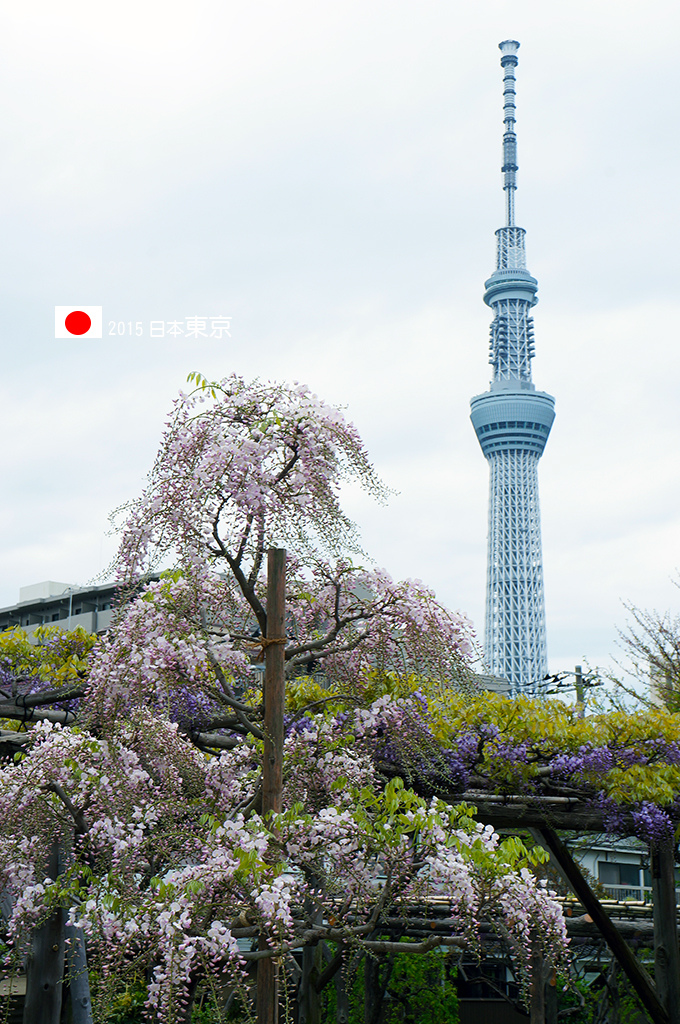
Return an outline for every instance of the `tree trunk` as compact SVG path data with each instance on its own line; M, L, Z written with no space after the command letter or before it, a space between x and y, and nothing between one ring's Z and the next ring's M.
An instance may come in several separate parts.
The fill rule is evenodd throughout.
M279 813L282 808L284 713L285 701L285 576L286 554L284 549L270 548L268 552L267 619L265 654L264 705L264 745L262 783L262 813L265 818L270 812ZM262 958L257 965L257 1024L278 1024L278 965L270 958ZM266 940L261 936L259 946L262 951L267 948Z
M62 908L58 908L47 921L33 931L32 947L27 964L27 984L23 1020L24 1024L59 1024L61 1015L63 988L64 962L64 912ZM55 841L51 847L47 867L47 874L53 879L57 878L59 871L59 852L58 845Z
M383 1005L388 985L391 979L394 965L395 954L391 953L381 961L376 959L367 952L365 958L364 979L365 983L364 1002L364 1012L365 1024L379 1024L383 1013ZM383 973L381 979L381 964L383 968ZM375 932L371 934L376 936Z
M655 974L657 992L668 1013L671 1024L680 1024L680 957L679 952L676 914L675 875L675 861L673 844L670 839L652 845L651 856L653 899Z
M72 1024L92 1024L92 1010L84 933L82 929L67 925L65 929L69 992Z

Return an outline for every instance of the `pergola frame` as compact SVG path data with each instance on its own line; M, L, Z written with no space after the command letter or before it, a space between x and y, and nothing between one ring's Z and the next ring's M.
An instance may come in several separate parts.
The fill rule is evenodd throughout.
M633 987L654 1024L680 1024L680 964L675 887L675 844L669 839L649 844L652 875L655 982L621 935L621 926L614 923L591 888L557 830L601 833L606 831L602 815L587 796L500 795L472 790L458 793L438 792L437 797L452 805L464 801L476 806L479 819L498 829L526 829L549 852L552 862L575 894ZM634 835L632 818L623 823L627 834Z

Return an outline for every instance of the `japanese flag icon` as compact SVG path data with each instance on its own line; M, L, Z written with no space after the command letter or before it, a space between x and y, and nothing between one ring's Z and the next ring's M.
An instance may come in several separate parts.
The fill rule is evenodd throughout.
M76 337L91 338L102 338L102 306L55 306L55 338L72 338Z

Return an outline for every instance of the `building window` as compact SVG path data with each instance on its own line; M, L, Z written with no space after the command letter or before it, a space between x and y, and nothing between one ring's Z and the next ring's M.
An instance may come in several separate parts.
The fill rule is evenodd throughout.
M615 862L605 862L599 861L598 866L599 881L605 885L612 885L634 887L640 886L640 865L619 863Z

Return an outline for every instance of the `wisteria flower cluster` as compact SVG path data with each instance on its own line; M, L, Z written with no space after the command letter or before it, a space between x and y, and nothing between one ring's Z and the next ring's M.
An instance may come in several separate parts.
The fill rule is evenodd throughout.
M140 709L103 739L81 729L42 724L34 729L24 757L0 774L0 842L3 886L11 894L13 909L9 925L15 958L22 955L34 926L57 905L69 904L71 922L87 933L91 958L111 985L128 964L152 972L148 1003L163 1020L199 977L226 971L233 984L241 984L253 952L249 942L239 945L238 936L265 937L274 955L283 955L324 935L360 943L368 921L416 900L424 906L444 901L452 920L450 935L472 943L482 920L501 925L520 951L526 930L541 920L540 937L553 961L563 961L567 943L561 914L530 871L531 853L477 824L469 810L419 798L396 778L382 786L367 752L391 711L384 699L356 717L352 729L323 714L309 716L303 728L291 730L287 740L287 810L265 822L256 812L246 817L242 810L250 783L256 785L256 748L251 744L210 759L196 749L167 718ZM58 842L62 866L58 878L45 876L45 851Z
M216 576L201 578L200 586L180 573L167 573L163 579L146 585L139 596L121 609L116 625L101 641L89 675L89 702L92 710L109 718L139 707L152 707L165 716L186 726L200 727L221 711L220 697L224 696L210 661L210 652L233 685L245 685L252 677L249 658L230 643L226 624L235 604L230 589Z
M504 698L494 694L462 695L453 691L434 690L421 681L413 681L420 687L409 698L391 702L375 743L373 756L387 769L406 778L422 792L444 790L453 793L527 794L537 799L569 796L590 804L602 817L602 827L614 833L636 835L649 843L673 837L680 821L680 732L676 715L662 709L632 713L615 710L582 718L578 709L555 701Z
M353 480L378 499L385 495L356 430L338 408L327 405L305 387L246 381L236 375L214 383L193 374L194 391L178 398L168 422L147 489L137 501L119 511L122 535L116 568L122 588L136 588L145 571L170 560L184 577L184 592L174 595L180 608L162 607L161 593L153 596L154 609L140 609L137 634L158 635L155 651L143 666L149 676L157 667L163 687L167 667L187 665L191 679L198 670L196 636L219 638L235 653L257 654L257 638L266 636L266 550L271 546L287 546L287 676L324 671L330 678L352 680L367 667L404 672L417 671L431 678L464 686L470 679L469 660L476 653L471 626L463 615L446 610L421 580L394 581L386 572L363 565L355 527L340 508L340 484ZM190 650L167 650L159 613L187 619L184 628L177 623L175 647L182 632ZM224 669L238 678L241 667L233 656Z
M201 565L216 558L235 559L246 576L257 577L263 550L277 539L304 553L321 546L337 552L344 546L356 548L356 531L339 506L338 489L343 479L354 479L378 498L386 492L373 471L356 428L346 421L340 409L327 405L302 384L291 387L282 384L247 382L235 375L213 383L193 373L194 391L179 396L168 422L146 492L126 511L127 517L118 564L123 578L138 574L156 557L174 549L183 565Z

